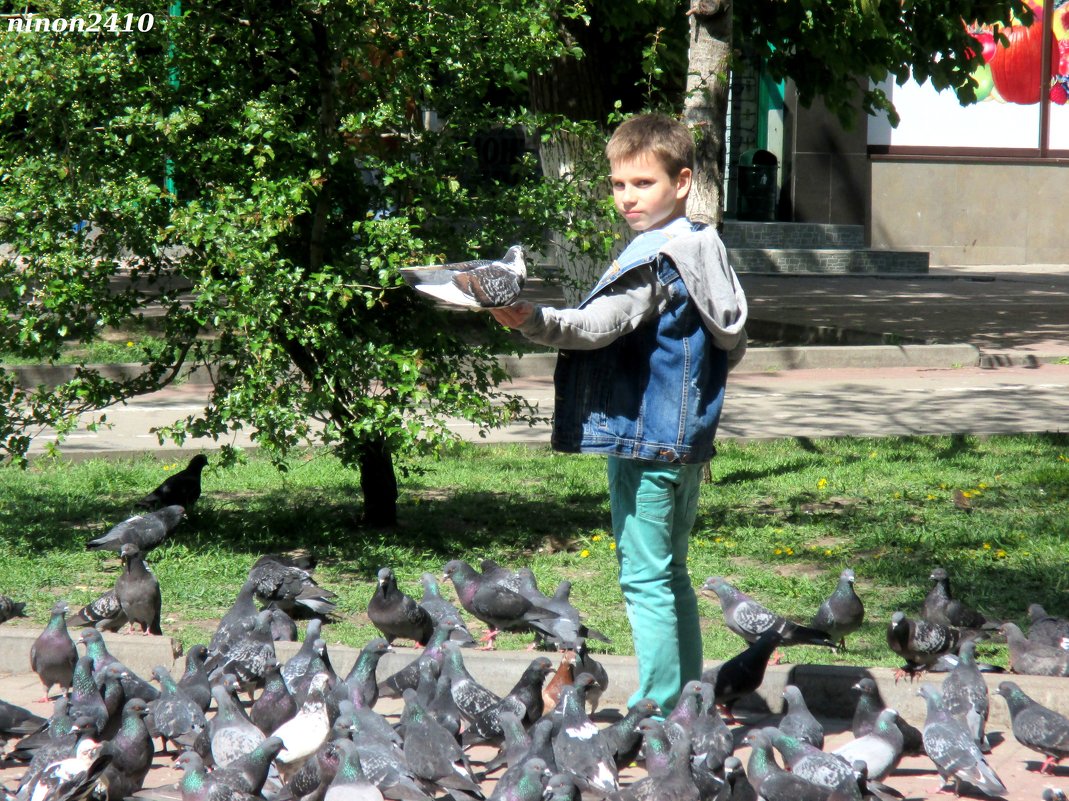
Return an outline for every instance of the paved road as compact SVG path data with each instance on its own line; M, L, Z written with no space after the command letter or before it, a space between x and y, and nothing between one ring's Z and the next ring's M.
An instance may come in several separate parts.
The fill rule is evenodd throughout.
M720 429L721 437L739 439L968 433L983 434L1069 430L1069 364L1039 364L1033 367L1014 366L994 368L912 368L795 370L772 373L738 373L732 376ZM79 432L69 437L62 450L67 456L172 449L171 444L162 449L149 429L200 411L207 388L192 384L149 395L105 412L111 426L96 433ZM483 442L548 443L549 426L514 426L481 439L471 424L458 419L451 427L466 439ZM511 389L537 403L547 417L552 413L552 384L548 376L517 379ZM52 438L46 433L35 440L31 453L41 453ZM192 451L221 444L189 441L184 448ZM231 442L248 447L251 443L247 435L237 435Z

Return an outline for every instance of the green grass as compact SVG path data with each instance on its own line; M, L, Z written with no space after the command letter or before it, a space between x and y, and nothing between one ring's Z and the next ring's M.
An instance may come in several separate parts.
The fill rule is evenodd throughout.
M709 575L723 575L748 593L796 619L809 619L845 565L855 569L868 620L843 657L821 649L795 648L788 652L789 661L897 665L884 640L884 627L895 609L915 613L928 589L927 575L937 564L948 568L956 594L993 616L1022 621L1032 600L1064 615L1069 602L1069 436L1023 435L991 438L936 437L723 443L703 491L690 554L690 569L696 587ZM295 458L283 474L258 458L228 470L208 468L204 476L205 495L171 540L149 556L165 594L164 630L188 644L206 639L254 560L262 553L306 548L319 556L318 581L339 594L341 621L328 627L330 641L360 646L374 633L364 613L380 566L393 566L403 589L418 596L421 571L439 573L445 561L459 555L476 564L487 556L511 566L529 565L548 592L564 577L573 581L573 603L614 640L606 651L627 654L632 646L616 578L602 458L556 455L543 448L464 446L442 460L425 460L401 480L400 525L390 532L360 529L359 477L322 452ZM86 553L83 543L125 517L137 497L184 463L166 465L146 456L136 461L93 460L71 464L36 461L29 470L0 469L0 591L28 602L34 625L43 624L53 599L64 596L76 608L113 584L119 564L112 554ZM721 659L738 652L741 641L724 628L714 599L701 598L706 657ZM1005 665L1005 646L982 645L980 658ZM521 648L530 637L510 634L499 640L504 648ZM965 495L966 509L954 503L955 490Z

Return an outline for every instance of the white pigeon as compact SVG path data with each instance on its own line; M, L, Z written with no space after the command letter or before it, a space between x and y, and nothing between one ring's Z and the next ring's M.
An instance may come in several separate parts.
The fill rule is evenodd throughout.
M513 245L499 260L480 260L406 268L400 269L405 282L420 292L455 305L482 308L497 308L511 305L516 301L525 283L527 274L524 249L519 245Z
M331 728L328 716L324 695L328 680L328 674L320 672L313 677L304 703L295 716L277 728L271 735L282 739L284 746L275 759L283 774L291 773L316 752L320 745L326 740Z

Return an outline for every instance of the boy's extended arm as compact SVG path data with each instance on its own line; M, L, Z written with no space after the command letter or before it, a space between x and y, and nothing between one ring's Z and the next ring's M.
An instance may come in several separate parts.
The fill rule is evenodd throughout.
M533 305L530 315L517 328L531 341L560 349L587 350L603 347L620 337L634 330L657 314L664 302L663 291L656 279L652 266L633 269L621 277L602 293L591 300L581 309L561 308Z

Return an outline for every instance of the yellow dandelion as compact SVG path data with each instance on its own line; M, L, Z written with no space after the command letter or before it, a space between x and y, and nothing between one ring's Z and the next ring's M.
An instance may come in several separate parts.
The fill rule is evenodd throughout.
M832 556L834 552L830 549L825 549L824 551L824 555L827 556Z
M982 548L985 550L991 550L991 546L990 543L985 542L984 544L983 542Z
M720 543L724 542L723 537L717 536L719 537L714 538L714 543Z
M592 539L593 542L598 542L602 540L602 536L600 535L593 535L591 539Z
M609 545L609 549L614 551L615 549L616 551L616 543L614 542L610 542Z
M822 490L826 488L828 483L826 478L820 478L817 483L818 490Z
M876 452L875 450L870 452L869 457L871 459L873 459L877 458L877 450Z
M940 483L939 488L942 490L946 490L949 486L944 482L945 483Z
M987 489L989 485L983 482L978 483L978 489L983 490Z
M590 551L586 549L585 549L580 552L580 557L583 558L588 558L590 555Z
M972 497L976 494L974 491L970 491L966 490L967 491L962 491L962 493L963 497L967 498L971 498Z
M128 341L125 343L125 347L130 348L134 347L134 343L132 341Z
M1004 549L1000 549L995 552L995 557L1001 559L1007 557L1007 553Z
M774 549L774 555L782 555L783 551L779 548Z
M932 494L928 494L925 499L930 501L936 499L936 496Z

